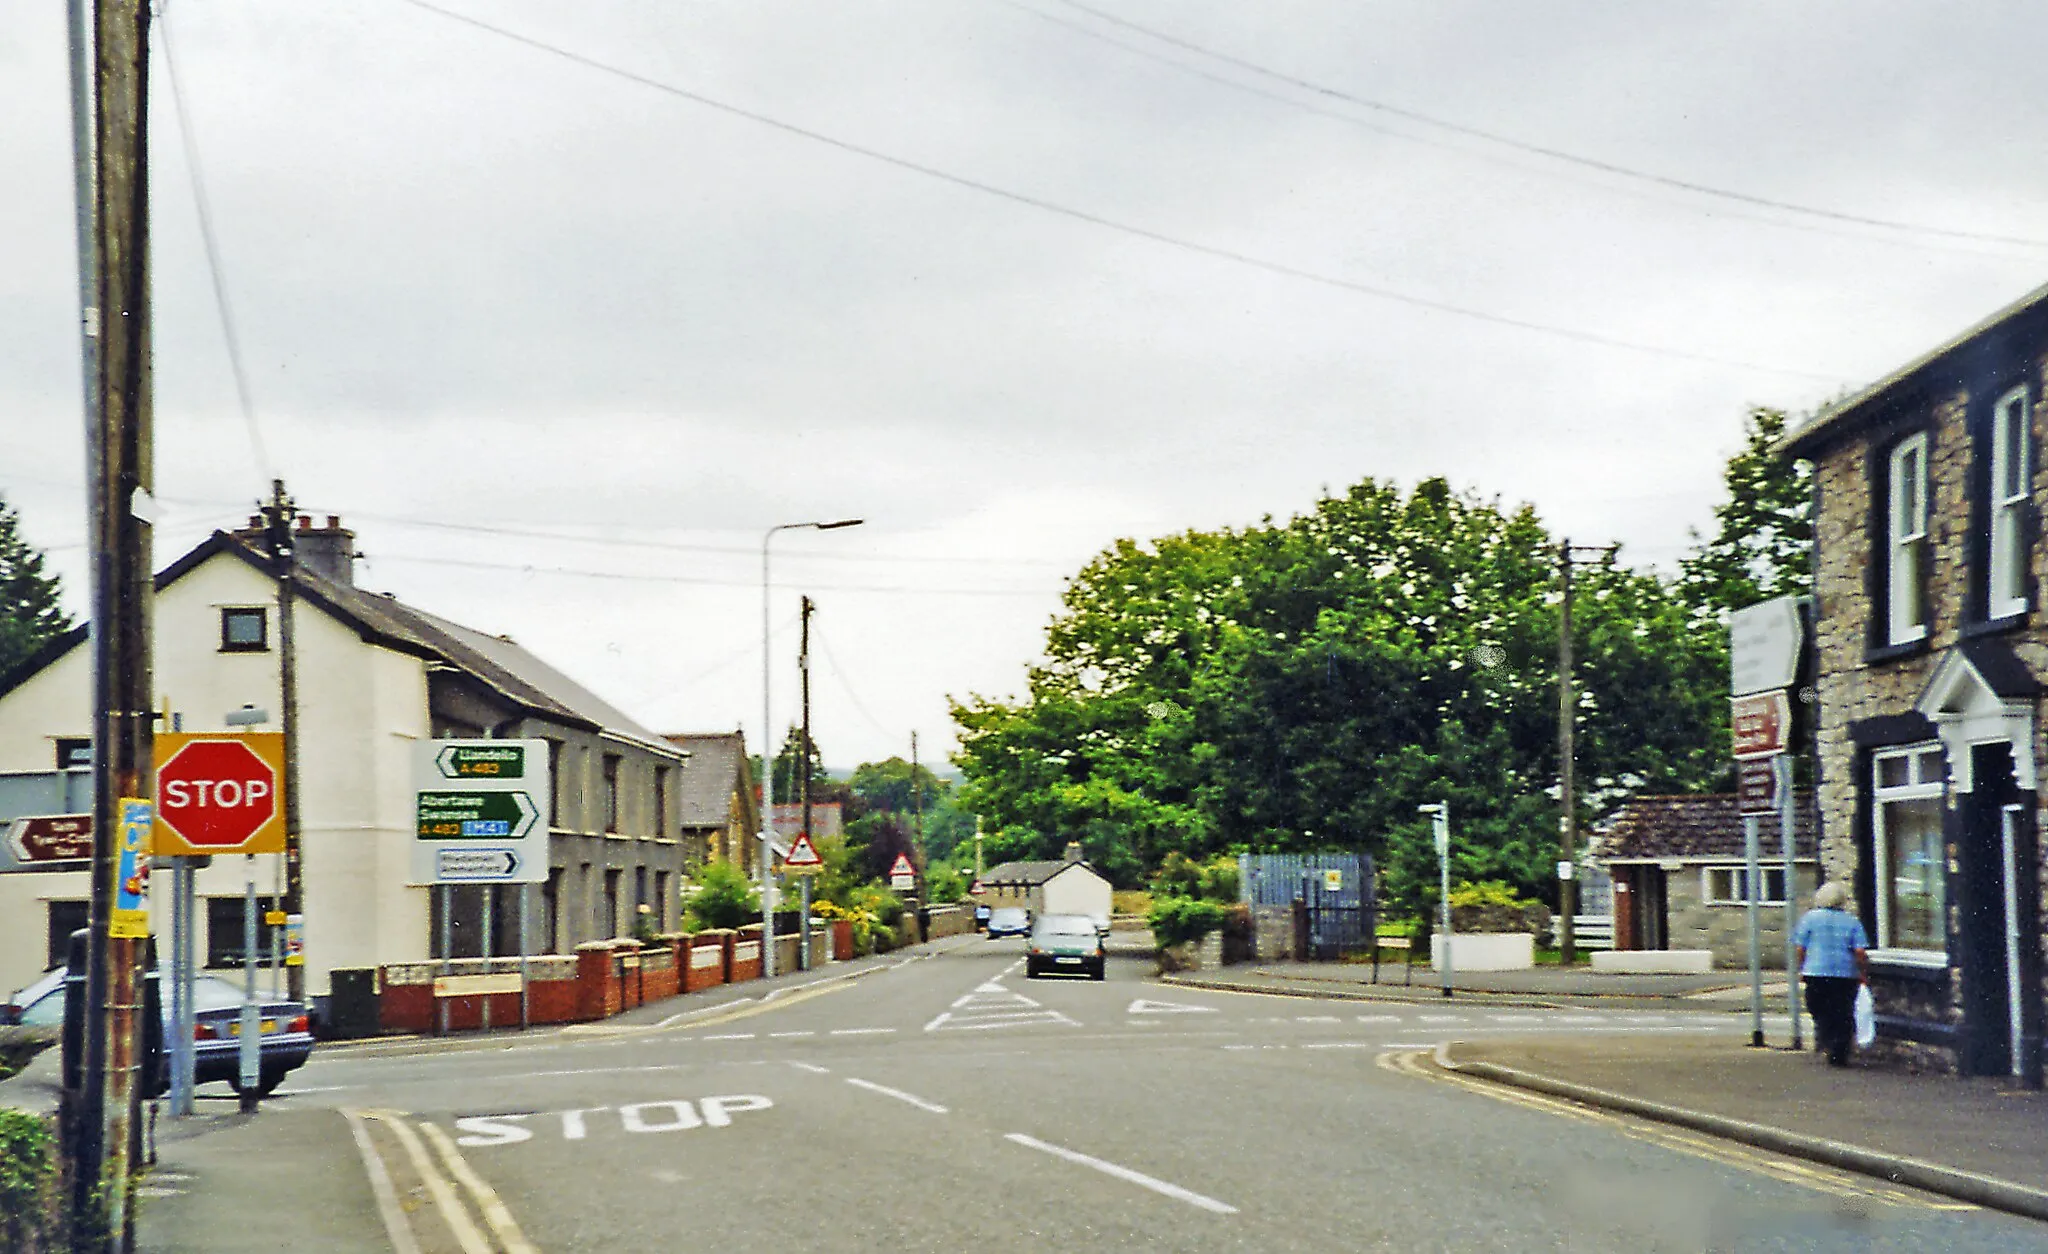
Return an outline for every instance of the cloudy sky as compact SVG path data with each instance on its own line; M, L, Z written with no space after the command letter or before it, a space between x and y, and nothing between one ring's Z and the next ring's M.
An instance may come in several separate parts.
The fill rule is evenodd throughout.
M2046 10L2038 4L1226 3L1221 0L582 0L363 0L337 5L171 0L152 59L159 565L247 513L275 474L310 512L341 514L360 534L359 582L526 645L663 731L761 724L761 535L776 523L861 516L863 528L775 539L776 722L793 713L796 596L815 597L814 723L832 764L952 747L946 695L1018 693L1064 578L1110 541L1287 516L1365 476L1411 483L1425 475L1539 509L1555 530L1667 566L1709 514L1749 404L1801 409L1882 373L2048 278ZM0 6L0 489L84 605L84 505L63 5ZM248 396L239 398L196 205L203 187Z

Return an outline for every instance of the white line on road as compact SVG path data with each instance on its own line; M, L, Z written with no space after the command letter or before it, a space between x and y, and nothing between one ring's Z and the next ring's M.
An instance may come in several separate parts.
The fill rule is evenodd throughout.
M1465 1016L1450 1014L1423 1014L1418 1016L1421 1021L1426 1023L1451 1024L1461 1024L1465 1022Z
M1302 1015L1294 1017L1296 1022L1309 1023L1340 1023L1339 1017L1332 1015Z
M1166 1196L1218 1214L1235 1214L1239 1211L1231 1205L1131 1169L1019 1133L1009 1133L1005 1138L1016 1144L1035 1149L1135 1184Z
M925 1100L913 1094L854 1077L849 1077L845 1080L848 1084L891 1097L932 1113L941 1114L948 1113L946 1107Z
M1362 1023L1386 1023L1399 1022L1399 1016L1390 1014L1364 1014L1355 1016L1356 1021Z
M795 1031L772 1032L768 1034L771 1039L790 1038L804 1038L816 1035L815 1031L805 1030Z
M884 1034L894 1033L898 1029L891 1027L871 1027L869 1028L832 1029L830 1035L841 1036Z
M1299 1046L1305 1050L1350 1049L1373 1048L1373 1043L1365 1042L1346 1041L1344 1042L1329 1042L1309 1043Z
M709 1041L736 1040L750 1040L755 1039L755 1033L734 1033L732 1034L716 1034L704 1036L698 1039Z
M800 1061L791 1061L788 1065L815 1074L830 1074L830 1069L819 1065Z
M361 1116L351 1109L343 1112L363 1163L380 1216L395 1254L420 1254L419 1246L406 1220L388 1172L382 1159L375 1151Z

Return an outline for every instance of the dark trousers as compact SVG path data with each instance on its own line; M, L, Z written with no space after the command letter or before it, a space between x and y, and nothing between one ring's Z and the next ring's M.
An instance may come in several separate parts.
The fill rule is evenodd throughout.
M1860 981L1854 978L1809 976L1804 979L1808 1005L1813 1020L1816 1045L1832 1065L1843 1066L1847 1063L1854 1036L1854 1005Z

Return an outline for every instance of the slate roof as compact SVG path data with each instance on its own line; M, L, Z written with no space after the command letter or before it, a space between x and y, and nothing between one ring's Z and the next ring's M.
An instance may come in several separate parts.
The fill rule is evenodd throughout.
M372 593L325 577L301 565L291 577L295 595L355 630L362 641L456 668L513 704L544 720L631 739L659 752L680 756L677 748L507 638L490 636L399 602L387 594ZM157 574L153 584L158 593L207 561L224 554L270 576L271 568L266 555L229 533L218 531ZM53 640L0 681L0 697L87 640L87 628L83 625Z
M736 792L743 797L752 796L751 765L746 754L743 733L736 731L712 733L672 733L665 740L691 754L679 774L677 797L681 825L687 828L723 828L731 819L732 799Z
M1051 861L1014 861L1001 864L986 871L979 877L984 885L1037 887L1070 867L1079 866L1094 870L1087 862Z
M1733 794L1637 797L1624 805L1596 841L1592 859L1598 862L1672 858L1700 861L1745 857L1744 825ZM1795 795L1795 857L1804 860L1816 859L1816 826L1812 792L1804 789ZM1763 819L1763 852L1768 859L1781 849L1778 822L1774 816Z

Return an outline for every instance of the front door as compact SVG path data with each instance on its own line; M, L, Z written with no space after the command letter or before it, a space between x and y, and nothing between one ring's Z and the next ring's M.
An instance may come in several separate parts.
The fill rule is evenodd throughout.
M1957 921L1951 941L1963 996L1963 1032L1959 1049L1959 1069L1966 1075L2007 1075L2036 1051L2029 1041L2039 1036L2038 986L2039 897L2036 850L2031 794L2022 794L2014 778L2009 744L1972 745L1973 792L1958 795L1952 840L1957 874L1953 890Z

